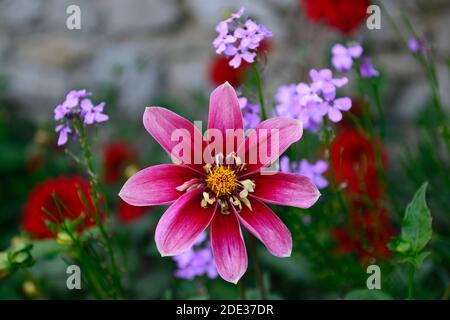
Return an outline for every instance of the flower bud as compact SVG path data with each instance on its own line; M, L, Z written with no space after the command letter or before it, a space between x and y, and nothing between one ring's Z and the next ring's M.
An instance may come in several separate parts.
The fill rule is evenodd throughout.
M7 253L5 252L0 252L0 279L4 278L10 274L10 265L8 261Z
M32 245L30 244L23 243L16 247L15 247L9 252L7 257L8 261L13 268L19 267L23 267L26 268L31 266L34 264L34 260L31 254Z
M56 238L56 242L59 244L63 246L69 246L73 244L73 240L71 236L66 232L65 231L61 231L57 234Z
M35 283L31 280L26 280L22 285L22 291L26 297L27 296L29 298L36 298L40 296L39 290L38 289Z

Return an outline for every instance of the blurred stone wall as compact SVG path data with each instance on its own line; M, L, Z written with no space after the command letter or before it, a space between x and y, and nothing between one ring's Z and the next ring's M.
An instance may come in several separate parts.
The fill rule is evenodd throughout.
M244 0L238 1L212 0L69 0L0 0L0 75L6 75L10 84L8 95L22 104L37 121L47 118L55 104L62 100L66 92L74 86L91 88L113 82L120 90L120 103L124 116L141 114L144 107L151 104L156 97L162 93L189 98L192 92L211 87L207 75L208 66L214 54L211 43L215 36L214 27L228 9L244 6L249 13L274 32L273 47L265 73L269 93L273 94L279 85L288 82L298 82L306 77L306 71L311 67L319 68L327 66L327 51L339 35L328 29L307 22L296 0ZM419 101L423 100L429 90L419 67L410 56L387 21L382 16L382 30L369 32L364 26L354 36L363 36L370 45L371 54L377 67L388 72L390 84L386 91L386 108L389 114L407 119L411 118ZM438 56L444 101L450 101L449 78L444 59L450 56L450 0L399 0L383 2L396 20L400 22L400 13L411 17L415 27L433 41ZM82 30L67 30L66 25L66 7L75 3L81 7Z

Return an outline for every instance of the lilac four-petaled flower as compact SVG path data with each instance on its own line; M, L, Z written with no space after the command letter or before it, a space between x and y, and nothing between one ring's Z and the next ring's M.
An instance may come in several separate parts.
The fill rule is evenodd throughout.
M351 69L353 64L353 60L361 57L363 50L360 44L356 43L347 47L341 44L335 44L332 49L332 63L335 69L341 72L347 72Z
M322 189L328 186L328 182L323 175L328 170L328 166L327 162L323 160L319 160L315 163L311 163L305 159L304 159L299 162L291 161L287 156L283 156L280 160L280 170L283 172L288 172L297 173L301 175L305 176L311 179L318 189Z
M371 78L379 76L379 72L374 67L370 58L366 56L363 56L363 49L360 43L353 43L347 47L341 44L335 44L332 48L332 56L331 60L332 64L337 71L342 72L348 72L352 68L354 61L359 61L359 67L360 75L364 78Z
M214 261L211 249L210 243L205 241L206 239L206 233L201 233L194 243L194 245L189 250L182 254L171 257L177 263L177 269L175 273L175 276L182 279L191 280L196 277L206 275L211 279L217 278L218 274Z
M95 123L100 123L108 120L108 116L105 114L103 114L103 110L105 105L105 101L101 103L96 106L93 105L92 101L88 99L85 99L81 101L80 105L82 110L81 112L82 116L84 119L84 124L89 125L91 125Z
M342 111L347 111L352 107L351 99L347 97L336 98L337 89L345 86L348 82L347 77L337 78L333 77L332 71L328 69L317 70L311 69L310 76L312 81L310 84L304 83L283 85L278 90L275 96L276 103L275 114L279 116L287 116L298 120L302 122L304 128L315 133L322 123L325 115L333 122L339 122L342 118Z
M234 68L238 68L242 62L253 63L256 57L256 52L261 43L264 39L272 36L272 34L263 24L258 24L250 18L243 19L244 8L242 8L237 12L232 14L231 17L218 23L216 27L217 36L212 42L217 54L222 54L231 59L230 60L229 65Z
M81 90L71 90L66 96L65 100L54 109L54 119L59 122L55 130L59 135L57 145L61 146L67 143L69 135L73 132L71 125L74 119L80 119L84 125L91 125L95 123L100 123L108 120L108 116L103 113L105 103L103 102L95 106L94 106L92 102L88 97L92 94L84 89Z
M251 104L246 97L242 97L238 99L241 110L243 116L244 128L246 130L255 128L261 121L260 112L260 108L259 104Z

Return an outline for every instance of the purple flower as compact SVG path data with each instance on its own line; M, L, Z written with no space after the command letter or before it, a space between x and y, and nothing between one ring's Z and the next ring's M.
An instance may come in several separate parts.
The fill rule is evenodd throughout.
M272 34L264 25L258 24L249 18L243 19L244 8L242 8L237 12L232 14L231 17L218 23L216 27L217 37L212 41L217 54L223 54L227 57L232 58L228 64L234 68L238 68L243 60L249 63L254 63L256 56L256 51L260 44L264 39L272 36Z
M216 30L219 34L213 42L213 45L216 49L216 53L219 54L223 53L227 48L228 46L236 41L236 38L228 33L228 25L225 21L221 21L216 27Z
M368 78L377 77L380 75L379 74L378 70L375 69L372 63L370 58L366 57L365 57L361 59L360 70L361 76L364 78Z
M328 114L328 118L333 122L338 122L342 120L342 111L347 111L351 108L352 104L351 98L345 97L335 99L334 95L331 99L328 99L322 103L321 110L326 113Z
M304 83L299 83L296 88L297 93L300 106L305 106L312 102L322 102L323 100L318 96L318 92L321 90L317 90L313 89L313 86L310 86Z
M411 37L408 41L408 45L409 49L412 53L417 53L421 52L423 54L427 53L426 52L426 45L424 40L415 37Z
M91 93L84 89L80 90L72 90L67 94L65 99L63 103L59 105L55 108L54 113L55 114L54 119L58 121L61 120L69 114L79 105L79 101L91 95ZM77 111L76 109L75 112Z
M336 95L336 89L342 87L348 83L347 77L339 78L333 78L332 72L328 69L317 70L313 69L309 72L312 80L311 84L304 83L283 85L277 91L275 97L276 104L275 111L275 115L294 118L302 122L304 128L312 132L316 132L322 123L324 115L326 115L335 122L339 121L342 117L341 111L347 111L351 106L351 100L348 98L343 98L335 99Z
M345 77L339 78L333 78L332 70L326 69L322 69L318 71L314 69L311 69L309 74L313 82L311 85L313 91L318 93L322 92L325 98L336 94L336 88L340 88L347 84L349 80Z
M247 98L243 97L242 97L238 99L239 101L240 107L243 115L244 127L246 130L255 128L261 121L260 115L259 114L260 110L260 106L257 104L251 104L249 103Z
M362 47L358 42L348 47L341 44L335 44L332 49L332 63L336 70L341 72L345 72L349 71L352 67L353 63L353 59L357 59L361 57L363 51Z
M255 60L256 54L257 53L248 51L247 49L241 46L238 47L240 48L234 48L236 47L229 46L225 52L230 56L235 56L230 60L229 65L234 68L238 68L243 60L244 60L249 63L253 63Z
M323 116L318 114L316 108L324 100L311 90L311 87L304 83L299 83L298 85L294 84L284 85L279 88L275 96L276 103L275 114L279 116L294 118L302 122L304 128L312 132L316 132L322 120Z
M108 120L108 116L102 113L105 105L104 101L96 106L93 105L92 101L88 99L83 99L85 100L82 100L80 105L82 110L81 113L83 119L84 117L84 124L89 125L96 123L100 123Z
M300 165L299 174L307 177L311 179L317 187L317 188L322 189L328 186L328 181L322 175L328 170L328 164L323 160L319 160L315 163L310 163L305 159L300 161Z
M288 156L282 156L280 159L280 171L285 172L289 172L294 173L298 172L299 167L299 163L294 161L290 161L290 160Z
M283 172L290 172L299 174L310 178L319 189L322 189L328 186L328 181L322 175L328 170L328 164L323 160L319 160L315 163L311 163L304 159L299 162L291 161L287 156L283 156L280 160L280 170Z
M67 143L68 139L68 136L72 131L69 125L67 124L60 124L55 128L55 132L59 133L59 136L57 144L59 146L61 146Z
M191 280L197 276L207 275L211 279L217 278L218 274L214 262L211 249L209 242L205 244L206 237L206 233L202 233L196 240L193 247L186 252L180 255L174 256L172 258L176 263L178 268L175 273L176 278Z
M105 103L103 102L96 106L93 105L91 100L88 97L92 94L84 89L80 90L71 90L66 96L65 100L54 109L54 119L59 122L55 130L59 133L58 145L60 146L67 143L69 134L72 133L71 125L73 120L78 119L82 121L84 125L90 125L108 120L108 116L103 113Z
M279 87L275 95L275 99L276 103L275 111L276 115L286 117L292 117L294 118L293 114L295 113L293 109L298 105L297 92L297 84L287 84Z

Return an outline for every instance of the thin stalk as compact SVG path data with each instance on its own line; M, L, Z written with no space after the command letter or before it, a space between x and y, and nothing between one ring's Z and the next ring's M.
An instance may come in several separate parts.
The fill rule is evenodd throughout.
M342 212L348 212L347 208L348 209L342 194L337 184L336 175L331 159L331 130L329 126L328 120L326 117L324 120L324 134L325 138L326 156L326 160L328 163L331 175L331 184L332 192L336 194L337 194L339 204L341 208Z
M109 257L111 263L112 273L112 277L113 283L120 296L123 292L123 288L121 284L120 277L115 257L110 238L105 229L102 221L101 214L99 208L99 203L98 180L94 170L92 154L87 141L86 134L86 130L84 126L80 124L80 141L85 161L86 168L89 174L89 178L92 190L91 191L92 198L96 213L95 217L96 223L103 238L106 246L107 253Z
M257 84L258 96L260 104L261 114L262 121L268 119L266 109L265 103L264 92L262 83L262 79L258 67L256 60L252 65L255 72L256 80Z
M254 240L253 237L249 237L250 249L255 269L255 276L262 300L267 300L267 292L265 287L264 280L262 275L262 271L257 253L256 249L256 245Z
M414 299L414 282L415 266L412 264L411 264L408 271L408 299L410 300Z
M61 226L62 230L68 234L72 241L75 256L78 260L82 268L86 272L89 284L92 285L93 292L97 299L98 298L106 299L109 297L107 291L105 291L103 284L98 281L102 278L102 276L97 267L91 263L90 258L79 238L73 234L66 224L66 222L62 213L61 206L70 214L73 216L73 214L70 209L66 207L64 203L60 201L61 200L53 193L53 200L55 204L59 217L61 220ZM59 220L52 213L45 208L41 208L56 224Z
M238 283L237 286L238 284L240 299L242 300L246 300L246 293L244 283L242 277L241 279Z
M381 140L384 141L385 135L385 116L381 101L381 99L379 91L379 85L373 82L372 81L371 86L376 107L377 107L380 119L380 124L381 122L380 128L380 132Z

